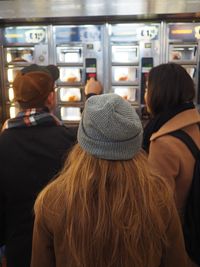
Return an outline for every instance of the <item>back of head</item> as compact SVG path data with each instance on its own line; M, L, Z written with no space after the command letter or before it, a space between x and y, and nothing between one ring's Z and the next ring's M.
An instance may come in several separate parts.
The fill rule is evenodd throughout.
M13 83L14 97L15 101L17 101L22 108L32 108L43 107L46 100L50 92L54 91L54 85L55 81L59 76L59 70L56 66L52 65L45 66L41 66L34 64L20 70L16 76Z
M180 65L173 63L168 63L166 64L162 64L151 69L149 73L148 82L147 101L148 107L150 111L153 115L157 115L161 113L170 109L173 109L184 103L193 101L195 94L194 83L192 79L185 69Z
M89 153L99 158L111 160L122 160L131 159L138 152L141 147L142 134L143 134L141 122L135 110L128 101L125 100L121 97L115 94L103 94L105 95L94 96L88 99L85 105L78 131L78 141L81 147Z
M67 265L71 267L83 266L92 267L112 266L119 267L130 267L134 266L141 267L147 266L154 252L159 255L164 237L164 224L159 208L168 204L169 196L165 182L158 177L154 178L150 175L147 165L147 156L141 151L142 133L142 127L139 117L130 103L114 93L97 96L93 96L87 100L78 131L78 143L71 152L59 177L42 192L36 203L36 212L40 213L43 210L39 208L45 197L52 189L53 195L47 206L53 203L51 207L59 213L58 222L66 231L64 236L66 247L66 253Z

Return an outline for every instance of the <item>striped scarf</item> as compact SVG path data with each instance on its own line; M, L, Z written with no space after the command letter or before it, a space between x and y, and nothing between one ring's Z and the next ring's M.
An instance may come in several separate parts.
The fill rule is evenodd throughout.
M36 108L26 109L19 112L15 118L9 119L4 123L3 130L13 128L19 128L36 126L41 125L45 126L54 125L62 125L62 123L57 117L50 113L48 108L46 107L44 108Z

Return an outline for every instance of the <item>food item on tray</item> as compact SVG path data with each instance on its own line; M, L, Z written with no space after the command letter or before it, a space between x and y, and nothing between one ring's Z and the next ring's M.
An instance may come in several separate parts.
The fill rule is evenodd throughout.
M78 81L78 78L75 76L68 76L66 80L68 82L73 83Z
M72 95L68 97L68 101L78 101L78 97L74 95Z
M181 53L176 51L177 52L173 52L172 55L172 60L180 60L182 56Z
M13 62L26 62L28 61L24 59L19 57L17 57L11 62L15 63Z
M118 81L127 81L128 80L128 76L126 75L121 75L120 77L119 75Z

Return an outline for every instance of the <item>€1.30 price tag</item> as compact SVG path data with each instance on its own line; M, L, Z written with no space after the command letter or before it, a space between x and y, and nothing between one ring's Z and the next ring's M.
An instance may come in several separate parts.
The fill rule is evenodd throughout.
M27 43L39 43L45 40L46 35L46 31L43 29L31 29L33 30L29 30L25 32L25 38Z

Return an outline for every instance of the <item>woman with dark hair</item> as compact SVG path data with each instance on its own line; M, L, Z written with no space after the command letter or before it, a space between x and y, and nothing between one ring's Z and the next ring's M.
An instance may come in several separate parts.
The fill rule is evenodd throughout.
M184 68L178 64L168 63L152 68L149 74L147 87L146 98L147 107L152 117L144 132L143 148L149 153L148 159L151 165L158 174L166 178L166 179L172 187L174 192L176 204L181 217L184 213L184 208L191 184L192 180L195 160L186 145L180 140L170 135L171 132L181 129L191 136L199 148L200 146L200 133L198 124L200 123L200 116L198 111L195 107L193 103L195 96L195 92L193 80Z
M131 104L116 94L105 94L100 96L92 96L87 100L78 131L78 143L71 152L62 171L55 181L48 185L40 194L35 204L35 221L33 238L32 267L145 267L175 267L179 266L183 267L190 266L184 247L184 242L179 219L175 206L171 189L162 177L151 174L148 166L146 153L141 150L142 136L143 132L140 120Z

